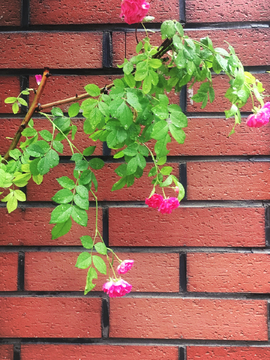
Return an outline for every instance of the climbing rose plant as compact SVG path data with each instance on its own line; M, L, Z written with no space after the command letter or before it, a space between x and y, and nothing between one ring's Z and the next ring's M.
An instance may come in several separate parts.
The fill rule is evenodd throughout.
M147 175L151 180L152 190L145 202L149 207L157 209L161 214L169 214L178 207L185 194L184 188L176 176L172 174L173 167L165 165L169 154L167 146L173 139L181 146L185 140L185 129L189 123L179 104L170 104L167 94L171 92L179 93L186 84L201 83L198 92L192 97L193 101L201 103L202 109L216 98L211 73L228 75L228 89L225 96L231 103L231 107L225 112L226 118L234 117L236 122L230 134L241 121L240 110L251 96L254 114L247 118L247 126L260 127L269 122L270 114L270 102L264 104L264 90L262 84L251 74L245 71L232 46L228 45L228 50L214 46L209 36L196 41L185 35L181 24L177 21L167 20L162 24L160 33L162 42L159 47L152 45L146 29L146 36L142 41L137 42L136 53L131 59L126 59L120 67L123 71L123 75L111 84L102 88L94 84L85 85L85 94L43 105L40 105L40 98L49 76L49 70L45 69L43 75L36 75L38 89L25 89L16 97L8 97L5 102L12 105L12 109L15 114L19 112L20 106L29 106L24 98L34 91L35 97L6 154L0 157L0 187L3 188L1 201L6 203L8 212L14 211L20 202L26 201L26 196L20 188L26 187L31 178L36 184L41 185L46 174L59 164L59 154L63 153L65 139L72 153L70 160L74 163L73 174L55 179L62 188L51 199L56 205L51 214L50 224L54 224L52 231L52 241L66 234L71 230L73 221L85 228L86 234L80 238L82 246L87 249L78 256L76 267L87 270L85 294L93 289L99 272L108 276L108 280L103 286L103 291L111 297L123 296L131 291L133 286L120 277L133 267L133 260L123 260L110 248L106 246L98 227L98 184L96 173L103 168L104 162L101 158L93 156L96 146L88 146L81 153L74 144L77 128L72 120L81 112L84 120L83 128L85 135L94 141L106 142L107 146L115 151L114 159L121 159L121 163L115 171L119 178L110 190L114 191L131 186L143 175L148 161L154 163ZM129 25L143 21L149 10L149 3L143 0L123 0L120 15ZM51 125L51 132L46 129L36 131L32 117L35 111L46 118ZM96 207L95 230L93 234L87 232L89 200L94 201ZM72 103L66 115L57 105ZM51 113L43 113L46 108L52 108ZM255 107L255 98L260 106ZM21 135L24 139L19 143ZM119 267L114 268L115 262ZM166 193L174 195L169 197Z

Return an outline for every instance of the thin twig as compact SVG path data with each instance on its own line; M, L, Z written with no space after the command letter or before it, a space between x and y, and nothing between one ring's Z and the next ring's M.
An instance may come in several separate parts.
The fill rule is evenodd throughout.
M41 82L36 93L33 101L24 119L18 129L16 133L8 150L3 159L7 161L9 158L9 152L14 149L15 149L20 139L22 131L25 129L31 118L36 109L36 108L45 86L49 75L49 69L45 68L43 74Z

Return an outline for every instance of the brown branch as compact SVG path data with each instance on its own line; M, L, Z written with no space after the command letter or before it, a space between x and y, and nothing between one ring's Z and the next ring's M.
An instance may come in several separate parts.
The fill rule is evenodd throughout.
M15 149L20 139L22 131L23 131L29 122L39 102L39 100L46 84L48 76L49 76L49 69L45 68L43 74L41 82L36 93L33 101L25 117L17 131L8 150L3 159L8 161L9 157L9 152L14 149Z
M74 102L92 97L87 93L83 93L85 94L77 95L76 95L72 97L45 104L46 105L38 105L35 110L38 111L39 111L50 108L54 106L57 106L69 103ZM107 90L111 89L114 85L113 83L111 84L106 86L100 89L101 91L101 93L103 93Z

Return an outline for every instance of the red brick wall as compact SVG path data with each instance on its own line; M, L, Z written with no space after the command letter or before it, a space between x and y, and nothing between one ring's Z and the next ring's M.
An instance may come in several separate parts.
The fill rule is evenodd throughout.
M27 202L8 215L2 203L0 210L0 360L65 360L70 359L125 360L211 360L220 359L237 360L270 359L268 300L270 291L269 229L270 221L269 203L270 199L270 134L269 125L259 129L248 129L243 122L234 135L227 138L234 121L225 119L223 112L229 105L223 96L227 88L224 75L215 76L216 101L202 110L190 100L197 86L178 97L172 96L172 101L180 101L189 118L185 145L170 144L171 154L169 162L186 187L187 195L181 206L170 215L163 215L144 206L144 199L151 193L147 175L137 181L134 188L124 189L112 194L109 190L116 178L112 157L98 144L97 155L106 155L106 172L99 173L99 225L109 245L122 253L122 258L134 258L134 269L124 278L134 285L132 293L124 298L108 300L101 290L105 276L99 278L95 290L85 297L83 294L85 271L75 268L77 255L81 250L79 237L85 233L81 227L74 225L71 232L58 240L51 241L49 220L53 205L51 198L58 188L55 178L71 173L72 167L68 160L70 153L67 147L62 157L63 162L44 178L45 189L31 182L26 188ZM120 73L116 65L134 54L134 27L128 27L119 18L120 0L100 1L2 0L0 6L0 152L4 153L23 115L13 116L4 101L6 97L18 94L23 83L35 87L34 75L49 65L53 76L49 80L42 99L44 103L82 93L86 83L108 84ZM268 0L228 2L218 0L214 2L189 0L151 0L151 15L155 16L157 27L166 18L180 19L186 23L185 32L197 38L208 35L212 38L215 46L226 46L223 40L229 41L248 70L261 80L270 95L270 76L264 72L270 69L270 5ZM83 134L82 119L78 117L77 146L81 149L91 143ZM89 208L89 231L93 230L94 208ZM39 131L45 122L35 117L36 126ZM250 102L243 110L245 119L251 107Z

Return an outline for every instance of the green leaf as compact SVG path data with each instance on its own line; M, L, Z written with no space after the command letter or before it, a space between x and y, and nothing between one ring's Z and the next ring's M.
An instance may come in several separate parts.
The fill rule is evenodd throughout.
M137 169L138 165L138 161L137 156L132 158L131 158L127 164L127 175L130 175L135 173Z
M78 160L77 162L76 160L75 170L79 171L83 171L87 169L88 168L88 164L87 160Z
M91 170L87 169L88 170L83 171L80 178L80 183L84 185L89 184L91 182L92 178L92 174Z
M73 194L70 190L66 189L62 189L58 191L52 198L53 201L60 204L66 204L70 203L73 199Z
M88 216L86 211L81 209L77 206L75 204L72 209L71 216L75 222L77 222L79 225L84 226L86 227L87 225L88 220Z
M53 148L58 152L62 154L63 152L63 148L64 148L63 144L59 141L53 141Z
M81 242L83 247L87 249L92 249L93 247L93 240L90 236L86 235L81 237L80 238Z
M125 80L127 84L130 88L134 88L136 84L136 82L134 76L131 74L127 75L126 73L124 76L124 80Z
M135 81L140 81L144 80L148 73L148 68L139 70L137 69L135 73Z
M173 42L174 46L175 46L179 49L183 49L183 44L182 39L179 39L181 38L177 35L174 35L173 38Z
M87 210L89 209L89 203L88 199L87 199L80 197L77 193L74 197L74 202L78 207L82 209Z
M107 253L107 249L106 245L102 242L99 242L94 245L94 246L97 252L102 255L106 255Z
M144 94L148 94L151 90L152 86L152 79L151 75L148 74L145 78L143 82L143 84L142 89Z
M143 170L146 166L146 161L144 157L145 156L143 156L139 153L138 155L137 153L137 157L136 155L138 166Z
M59 163L59 155L54 150L50 149L48 153L40 160L37 166L37 168L40 174L43 175L44 175L49 172L50 168L52 168L58 165Z
M84 149L83 154L85 156L89 156L93 154L95 150L96 146L89 146L91 147L86 147L88 148Z
M126 184L126 178L124 177L122 178L114 184L113 185L111 191L114 191L122 189Z
M96 97L100 95L100 89L97 85L93 84L89 84L84 87L84 88L89 95L93 97Z
M41 141L37 141L37 142L30 145L29 146L26 150L27 153L34 157L38 157L42 156L47 152L48 152L50 148L49 144L45 141L43 140L39 140Z
M151 177L156 175L157 174L157 170L155 166L153 167L152 167L148 174L148 177Z
M209 98L211 103L214 101L215 97L215 93L213 87L210 87L209 90Z
M75 134L76 135L78 129L76 125L75 127L74 123L71 127L72 134L71 135L72 140L76 139L75 138Z
M97 274L96 270L94 268L90 267L87 274L86 284L84 292L84 296L85 295L90 291L97 285L92 283L94 282L91 282L98 277Z
M12 181L13 175L5 172L3 169L0 169L0 187L4 188L9 187L12 185Z
M16 186L21 187L22 187L26 186L28 182L31 177L31 174L27 173L29 174L20 174L16 176L13 180L13 182Z
M20 159L19 158L22 154L19 149L14 149L9 151L9 156L14 159L16 160Z
M66 117L57 117L54 121L55 126L61 130L63 132L65 132L70 126L70 118Z
M72 209L72 205L68 204L64 204L66 205L60 205L58 206L52 211L51 216L50 224L61 223L66 222L70 217Z
M17 99L20 104L24 106L28 106L28 103L22 98L18 97Z
M175 22L175 24L174 24L176 29L182 38L184 35L184 31L182 26L179 22Z
M118 108L117 111L117 118L120 120L121 124L124 128L124 129L128 129L133 122L133 114L131 110L124 101Z
M16 114L19 112L19 106L17 102L15 102L14 104L13 102L12 109L13 113Z
M170 124L169 127L171 133L173 137L179 144L183 144L185 140L185 138L186 136L184 131L180 128L179 128L172 124Z
M77 261L75 267L82 269L84 269L88 268L91 264L92 260L92 255L87 252L83 252L78 256Z
M107 271L107 269L106 264L102 258L96 255L93 255L93 261L94 265L99 272L105 275L106 275Z
M188 123L188 120L186 116L182 111L180 107L176 104L171 104L173 105L169 105L170 119L172 123L176 126L181 128L186 127L187 127Z
M72 222L70 218L67 218L69 219L62 223L57 223L53 228L51 232L52 240L56 239L68 233L70 230L72 226Z
M97 170L101 169L102 167L103 169L104 164L105 164L103 160L98 158L94 158L89 161L89 165L92 169Z
M173 179L171 175L169 176L168 176L166 180L159 185L162 187L166 187L171 185Z
M63 188L71 190L75 187L75 185L74 181L66 176L64 176L62 177L57 179L58 182Z
M43 181L43 175L38 174L36 175L32 175L32 178L34 182L38 185L40 185Z
M157 69L161 67L162 65L162 61L159 59L152 59L154 58L150 59L148 63L149 65L150 66L155 69Z
M16 102L17 101L17 97L9 97L7 98L3 101L7 104L12 104Z
M60 108L56 107L52 108L51 112L53 116L58 117L62 117L64 115L62 110Z
M160 170L161 174L164 175L170 175L173 169L171 166L166 166L161 169Z
M140 97L139 99L138 93L136 89L128 89L127 92L127 101L135 110L139 112L142 111L142 106L140 102Z
M172 20L167 20L162 23L161 28L162 39L171 38L173 37L176 31L174 23Z
M36 135L37 133L37 131L33 128L28 127L26 128L22 131L22 135L26 137L31 137Z
M127 164L125 163L120 165L115 169L115 173L119 176L122 177L126 176Z
M84 186L83 185L80 185L76 186L76 192L80 197L88 200L89 198L89 193L88 189Z
M158 117L163 120L167 119L169 115L168 112L168 107L164 105L160 104L158 105L157 105L151 109L154 114Z
M52 134L47 130L41 130L39 133L43 139L47 141L51 141L52 139ZM35 130L33 129L32 129L30 130Z
M11 196L7 202L7 207L8 213L10 213L16 209L18 205L18 202L16 197L15 196ZM11 194L13 194L12 192Z
M69 117L74 117L78 115L80 108L80 107L79 103L74 103L69 107L68 112Z
M132 73L130 72L132 72L134 68L133 69L133 64L130 62L126 62L126 63L123 68L124 73L128 75Z
M163 120L160 121L156 123L155 122L151 135L153 139L159 140L163 138L167 135L169 127L167 122Z
M25 193L24 193L20 190L15 190L14 193L14 195L18 201L26 201L26 197Z
M136 52L139 53L141 50L143 46L142 41L141 41L137 44L136 48Z

